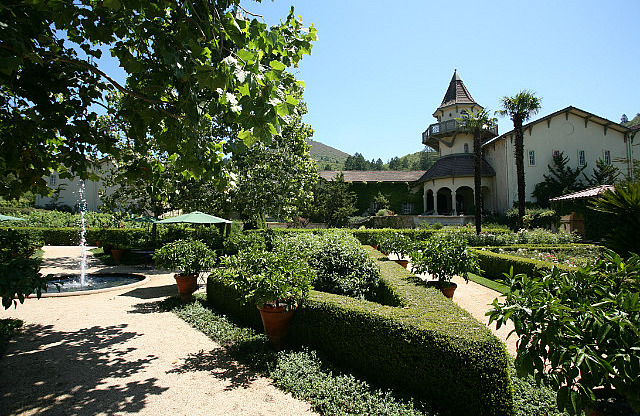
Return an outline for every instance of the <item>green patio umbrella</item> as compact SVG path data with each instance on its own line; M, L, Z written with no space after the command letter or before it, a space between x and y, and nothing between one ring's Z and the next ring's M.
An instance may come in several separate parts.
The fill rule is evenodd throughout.
M27 219L15 217L11 216L3 215L0 214L0 221L17 220L25 220Z
M179 223L208 224L231 223L231 221L224 219L208 214L196 211L190 213L170 218L165 219L158 221L158 224Z

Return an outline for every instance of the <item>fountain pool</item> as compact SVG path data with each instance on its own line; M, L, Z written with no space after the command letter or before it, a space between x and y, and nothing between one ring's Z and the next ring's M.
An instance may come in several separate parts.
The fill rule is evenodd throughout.
M68 296L93 293L124 288L137 286L147 281L149 278L139 274L123 273L93 273L85 275L83 279L78 275L65 275L59 276L54 280L47 282L47 292L42 294L42 297L57 296ZM60 291L57 290L59 285Z

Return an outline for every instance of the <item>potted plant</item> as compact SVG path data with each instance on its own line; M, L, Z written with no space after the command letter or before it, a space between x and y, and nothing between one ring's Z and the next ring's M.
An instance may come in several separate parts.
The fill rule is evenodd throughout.
M435 235L423 242L420 249L414 249L410 255L412 262L412 271L417 274L428 273L437 280L431 284L440 289L446 297L452 298L457 285L450 280L456 275L463 277L468 283L468 272L479 271L475 254L467 248L466 242L462 237L451 234L445 235Z
M254 247L250 247L234 256L227 257L222 261L223 265L228 267L225 275L228 281L241 295L241 301L245 304L253 304L259 309L265 331L274 346L281 347L283 338L287 335L291 318L294 312L309 295L315 275L313 269L302 259L285 247L270 251Z
M120 265L122 257L127 244L128 240L124 231L118 230L111 230L103 235L102 240L103 250L105 254L111 254L115 264Z
M413 242L405 235L401 233L395 233L390 235L388 242L388 248L391 253L395 253L397 257L396 262L406 268L408 267L409 260L405 258L413 249Z
M211 268L215 262L215 253L201 241L197 240L187 240L183 239L166 244L155 252L154 259L158 267L170 270L177 270L180 272L174 275L178 287L178 291L183 302L187 302L191 299L192 293L197 289L197 279L200 273Z

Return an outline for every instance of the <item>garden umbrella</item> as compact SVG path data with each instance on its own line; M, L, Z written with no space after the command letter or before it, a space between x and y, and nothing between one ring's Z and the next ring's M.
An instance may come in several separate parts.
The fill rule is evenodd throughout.
M170 218L165 219L158 221L159 224L176 223L208 224L231 223L231 221L224 219L208 214L196 211L190 213Z
M25 220L27 219L15 217L11 216L3 215L0 214L0 221L11 220Z

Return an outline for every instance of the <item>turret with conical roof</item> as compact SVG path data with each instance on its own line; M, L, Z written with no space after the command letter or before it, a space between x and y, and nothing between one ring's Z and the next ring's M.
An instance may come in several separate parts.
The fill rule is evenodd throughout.
M476 113L484 108L475 102L456 70L455 70L441 104L432 115L437 118L438 122L430 125L428 129L422 134L422 143L440 152L442 143L449 149L446 153L458 153L468 151L469 145L464 146L464 142L454 146L454 141L459 134L469 136L459 132L459 124L456 118L460 118L464 112L471 112ZM443 156L443 151L439 153ZM497 135L497 129L494 134Z
M482 109L483 107L477 104L471 96L457 72L455 68L453 76L441 104L434 113L433 116L437 118L439 113L444 114L448 108L458 106L470 107L475 107Z

